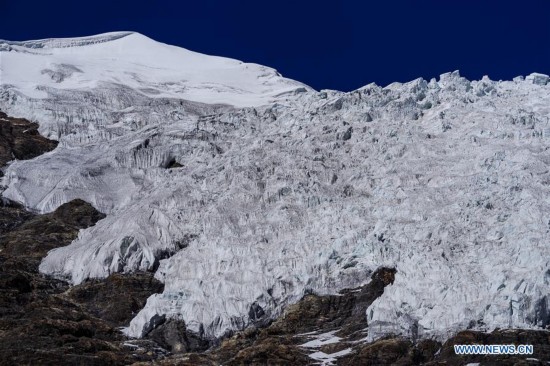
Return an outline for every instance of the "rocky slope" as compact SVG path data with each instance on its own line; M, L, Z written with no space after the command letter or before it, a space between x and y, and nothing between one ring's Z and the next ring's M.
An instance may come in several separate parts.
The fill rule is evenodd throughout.
M15 159L20 160L25 160L33 158L52 150L57 146L57 142L43 137L38 133L38 124L30 122L24 119L16 119L8 117L5 113L0 112L0 167L4 167L9 162ZM0 176L4 175L0 170Z
M125 275L114 274L102 282L90 281L75 287L69 287L68 283L43 276L38 271L39 264L48 251L57 247L67 245L75 239L79 230L92 226L105 216L82 200L74 200L60 206L52 213L39 215L26 211L21 205L5 199L0 206L0 364L10 365L19 364L79 364L83 365L102 364L126 364L140 360L151 359L158 355L138 354L134 349L123 346L125 338L118 328L127 325L133 315L142 308L147 297L153 293L162 291L163 286L148 273ZM0 112L0 145L3 149L0 156L4 162L13 159L29 159L53 149L57 144L38 135L37 124L23 119L12 118Z
M121 365L160 356L156 354L139 354L133 347L124 346L125 338L118 328L127 324L134 313L144 305L145 299L153 293L162 291L162 285L152 278L152 274L135 274L130 276L114 275L102 283L90 282L71 288L64 282L42 276L38 272L39 261L51 248L67 244L76 237L78 230L94 224L102 215L87 203L76 200L63 205L51 214L39 216L28 213L16 204L7 202L0 209L0 219L3 223L0 238L0 364L10 365L19 364L67 364L96 365L100 364ZM157 348L161 354L166 352L153 344L144 348L148 352Z

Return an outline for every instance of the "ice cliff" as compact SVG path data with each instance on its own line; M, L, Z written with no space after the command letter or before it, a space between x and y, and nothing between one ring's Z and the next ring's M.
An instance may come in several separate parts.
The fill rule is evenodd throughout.
M535 328L550 325L550 248L548 244L550 228L550 89L546 75L536 74L510 81L469 81L453 71L429 82L421 79L382 87L372 84L348 93L326 90L318 92L302 84L283 78L271 68L203 55L158 43L136 33L116 33L78 39L17 42L0 41L0 110L39 121L42 134L61 140L58 148L31 161L14 161L5 171L3 195L39 212L49 212L74 198L83 198L108 216L95 226L82 231L71 245L51 251L41 265L41 271L79 283L90 277L105 277L116 271L156 270L156 277L165 283L164 293L153 295L125 332L139 338L157 315L183 319L190 329L214 337L251 324L251 310L261 308L265 317L274 317L309 291L324 294L365 284L373 271L382 266L397 268L395 281L366 312L371 339L391 332L408 336L445 338L460 329Z

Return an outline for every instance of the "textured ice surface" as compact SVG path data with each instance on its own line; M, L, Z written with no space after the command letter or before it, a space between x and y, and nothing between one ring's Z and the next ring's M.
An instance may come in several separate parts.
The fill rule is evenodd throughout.
M542 85L546 85L548 83L549 77L548 75L544 74L536 73L532 73L526 77L526 80L533 83L534 84Z
M4 195L45 213L78 196L109 215L95 226L83 231L70 246L51 251L41 264L41 271L78 283L89 277L104 277L113 272L158 268L155 276L165 283L164 293L153 295L126 330L130 336L141 336L152 318L160 314L185 320L190 329L215 337L250 324L250 306L259 307L271 318L308 292L329 293L367 283L370 273L381 265L397 268L395 283L366 311L371 339L390 332L411 336L444 338L460 328L491 329L498 327L542 327L549 324L550 256L550 195L550 86L528 80L495 82L487 78L470 82L454 71L429 82L420 79L405 84L395 83L383 88L372 84L350 93L330 91L283 94L270 103L259 90L231 96L243 100L234 107L219 105L207 90L178 95L167 85L156 87L160 94L146 93L124 75L123 65L113 71L112 78L93 85L84 80L82 88L66 89L57 85L90 73L87 63L69 62L52 53L28 83L13 79L10 87L3 80L0 107L20 116L47 115L41 131L62 141L58 149L30 161L16 161L6 170ZM144 36L133 35L81 47L104 47ZM95 69L106 70L111 61L96 59ZM147 80L147 68L142 68L131 80ZM35 97L36 88L26 89L35 76L41 96ZM146 39L139 52L158 44ZM300 85L283 79L273 79L285 85ZM25 48L31 53L49 48ZM236 108L252 101L254 107Z

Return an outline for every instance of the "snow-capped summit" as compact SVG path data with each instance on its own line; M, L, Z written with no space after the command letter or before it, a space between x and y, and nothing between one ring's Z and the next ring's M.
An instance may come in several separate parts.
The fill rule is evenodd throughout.
M365 284L373 271L382 266L397 269L395 280L367 310L370 338L392 333L415 337L445 337L464 328L491 329L498 327L542 328L550 325L550 269L549 265L550 159L550 95L547 75L540 74L498 83L489 79L470 81L453 71L429 82L422 79L381 87L371 84L353 92L315 91L299 83L285 79L269 68L196 53L156 42L137 33L118 33L80 39L3 43L1 56L0 109L15 115L38 120L42 134L61 140L58 148L33 160L13 162L5 171L3 195L38 211L48 212L75 198L82 198L108 216L80 234L71 245L50 251L39 270L77 283L121 271L156 270L156 277L165 283L164 293L152 296L127 329L128 335L141 337L159 315L184 320L189 329L213 337L252 324L250 309L261 309L264 317L274 317L309 292L324 294Z
M123 85L147 96L155 98L164 97L179 98L197 102L229 104L235 106L252 106L266 103L272 98L280 94L300 88L309 88L302 84L282 77L273 69L255 64L250 64L227 58L204 55L181 48L160 43L138 33L132 32L114 32L89 37L13 42L0 40L1 83L29 97L36 98L47 98L49 88L60 90L87 90L96 88L102 84Z

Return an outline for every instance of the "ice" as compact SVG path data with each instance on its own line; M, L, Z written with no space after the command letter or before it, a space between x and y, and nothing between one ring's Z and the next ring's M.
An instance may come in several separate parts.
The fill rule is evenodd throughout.
M333 294L344 288L354 288L368 283L371 272L384 265L398 269L394 283L366 310L370 340L391 333L417 338L429 337L444 339L460 329L543 328L550 324L549 304L550 276L549 259L550 165L549 139L550 94L546 85L520 81L467 80L454 71L429 82L421 79L382 87L372 84L348 93L329 90L318 92L281 77L273 69L205 55L161 44L135 33L127 33L73 40L2 43L1 60L0 108L12 114L38 120L42 134L60 139L59 148L30 161L14 161L5 171L3 195L40 212L49 212L73 198L83 198L108 216L94 227L82 231L71 245L51 251L39 266L41 271L76 283L122 271L153 270L166 287L162 294L153 295L125 331L130 336L141 337L155 316L183 319L190 329L214 338L251 325L250 308L262 308L266 317L276 317L306 293Z
M526 77L526 81L530 82L534 84L541 85L546 85L548 82L550 77L548 75L544 74L536 73L532 73Z

